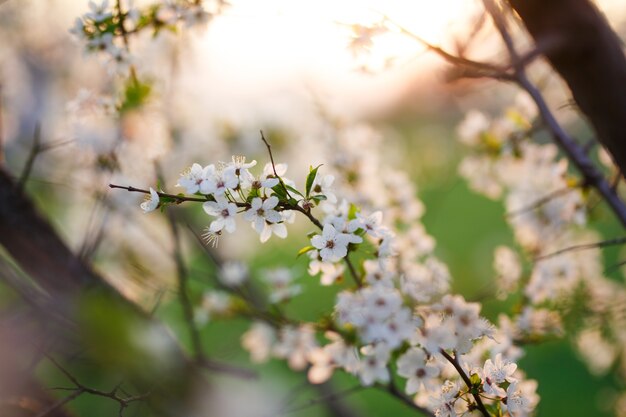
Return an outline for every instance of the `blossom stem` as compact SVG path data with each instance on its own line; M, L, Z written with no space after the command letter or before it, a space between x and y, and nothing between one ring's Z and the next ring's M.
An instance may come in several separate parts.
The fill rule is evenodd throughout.
M469 378L459 363L457 355L453 357L449 354L443 349L440 349L440 353L452 364L459 374L465 383L472 395L476 402L476 406L479 411L486 417L491 417L490 413L486 409L479 394L472 392L472 384Z
M195 323L193 307L189 297L188 284L188 272L182 254L179 229L173 212L169 209L167 215L174 244L174 249L172 255L175 262L178 287L178 297L183 310L184 318L187 324L193 348L195 360L199 363L205 363L204 351L199 331Z
M597 168L587 154L584 148L575 141L562 127L556 119L541 92L529 79L507 27L506 22L500 11L492 0L482 0L504 42L512 62L514 70L514 82L529 94L535 104L544 123L551 134L554 141L564 152L572 163L577 167L584 179L584 185L595 188L614 213L622 225L626 228L626 205Z
M410 407L417 410L424 415L431 417L436 417L432 412L425 408L421 407L414 402L411 398L406 395L400 390L392 379L386 387L387 391L393 396L397 398L404 403Z
M349 257L349 253L344 259L347 265L351 275L357 286L357 287L361 288L362 284L361 280L358 275L352 262Z
M178 195L160 192L157 192L158 196L173 199L176 204L179 204L187 201L194 202L203 202L212 201L205 198L182 196L184 195ZM149 190L142 189L130 186L122 186L114 184L109 184L109 187L115 189L122 189L126 190L130 192L135 192L147 194L151 194ZM239 207L249 207L249 204L245 203L241 203L237 202L236 205Z

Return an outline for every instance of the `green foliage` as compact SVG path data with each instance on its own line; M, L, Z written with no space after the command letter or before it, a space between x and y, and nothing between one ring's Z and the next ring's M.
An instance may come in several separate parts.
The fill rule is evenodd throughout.
M120 113L124 113L141 107L147 103L152 91L151 83L139 81L136 77L132 77L127 83L124 90L122 103L120 107Z

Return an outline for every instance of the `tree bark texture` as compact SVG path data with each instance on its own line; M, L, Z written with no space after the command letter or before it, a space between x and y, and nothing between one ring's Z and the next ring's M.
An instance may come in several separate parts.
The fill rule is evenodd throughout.
M589 120L594 129L598 139L608 150L622 173L626 172L626 61L621 41L596 6L590 0L507 0L520 17L539 48L570 88L573 97L579 107Z

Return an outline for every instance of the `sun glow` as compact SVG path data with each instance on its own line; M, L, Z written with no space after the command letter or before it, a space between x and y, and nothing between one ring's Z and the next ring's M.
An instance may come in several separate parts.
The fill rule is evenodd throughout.
M239 98L249 100L259 97L266 98L271 94L293 93L294 89L320 91L342 96L352 103L375 102L364 98L376 93L378 105L392 99L402 81L420 71L432 69L433 59L413 59L424 51L423 47L413 40L399 35L379 37L369 54L356 56L348 50L353 24L371 24L380 21L385 16L410 31L434 43L445 43L453 31L465 28L476 14L477 4L472 0L407 1L395 0L321 0L314 2L286 0L233 0L227 12L213 21L201 41L202 57L206 78L214 80L212 93L228 96L229 101ZM376 77L366 76L356 71L361 67L374 68Z

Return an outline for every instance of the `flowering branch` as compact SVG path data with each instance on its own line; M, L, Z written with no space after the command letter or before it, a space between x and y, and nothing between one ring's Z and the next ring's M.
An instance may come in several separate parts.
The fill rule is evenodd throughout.
M190 197L182 195L177 195L160 192L156 192L159 197L163 197L174 200L175 203L178 204L188 201L195 202L205 202L208 200L205 198ZM109 187L115 189L122 189L126 190L130 192L135 192L142 193L150 195L152 193L148 190L142 189L131 186L122 186L113 184L109 184Z
M509 53L514 69L515 82L530 95L535 103L544 122L549 129L554 140L583 175L584 184L596 189L612 210L622 225L626 228L626 206L611 185L596 168L583 147L567 134L555 118L540 91L532 84L527 75L506 25L505 19L493 0L482 0L503 40Z
M486 417L491 417L490 413L486 409L484 404L481 399L480 394L475 391L474 386L469 378L459 363L456 353L453 358L450 354L448 354L443 348L438 351L453 365L471 393L476 402L476 406L479 411Z

